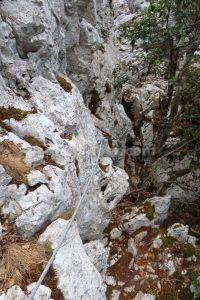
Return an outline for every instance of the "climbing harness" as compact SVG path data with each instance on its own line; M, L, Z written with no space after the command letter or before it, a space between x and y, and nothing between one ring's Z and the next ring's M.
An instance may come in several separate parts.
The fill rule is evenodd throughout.
M97 170L97 168L100 156L102 146L104 142L104 139L98 134L97 133L96 138L97 142L99 146L97 157L95 163L92 168L91 174L83 192L80 198L72 216L67 225L63 235L58 245L54 250L51 257L50 258L38 280L33 289L29 297L28 296L28 300L34 300L34 297L37 291L45 277L49 270L58 252L62 246L65 241L72 224L74 221L81 204L84 199L89 188L93 178Z

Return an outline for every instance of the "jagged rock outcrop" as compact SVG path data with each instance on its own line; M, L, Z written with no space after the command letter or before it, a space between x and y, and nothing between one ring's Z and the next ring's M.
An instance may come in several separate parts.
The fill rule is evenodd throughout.
M3 121L10 127L13 132L4 132L0 138L1 143L8 141L12 144L10 148L17 144L24 157L24 161L33 169L27 177L28 182L23 182L21 185L2 183L1 203L3 212L11 215L12 219L16 221L16 226L19 232L26 236L31 236L44 224L56 218L68 209L73 209L78 201L79 195L88 181L95 159L98 147L95 137L97 133L89 113L83 102L81 95L69 79L63 77L64 83L70 85L71 91L67 92L57 83L41 77L36 77L27 87L30 97L28 102L21 97L13 99L8 92L2 102L2 106L9 112L11 106L27 112L26 117L16 121L14 117ZM127 175L122 169L112 167L112 158L105 162L105 168L99 168L98 174L94 179L94 184L85 201L79 215L78 220L82 236L94 238L105 228L109 219L109 212L114 204L116 205L128 188ZM30 177L35 169L36 181L30 183ZM102 147L101 155L102 157L106 146ZM30 146L35 143L40 146ZM32 191L28 186L34 186ZM32 113L32 106L36 111ZM40 167L40 174L36 169ZM119 181L124 183L119 185Z
M117 51L114 47L112 27L113 19L111 15L112 5L106 2L98 1L90 1L86 4L81 1L50 1L32 1L27 5L26 1L18 0L14 2L4 0L0 5L1 30L0 41L1 53L0 58L1 72L0 83L1 95L0 104L2 109L1 120L4 128L0 138L1 143L8 141L18 145L26 163L31 169L26 181L17 186L13 180L10 185L3 185L1 200L3 214L9 214L12 221L16 221L16 226L19 232L26 236L31 236L43 225L59 216L68 208L72 209L77 202L78 190L82 191L88 179L97 151L98 146L95 137L98 128L99 133L103 132L105 143L101 155L111 157L116 165L123 167L124 161L126 136L131 129L131 124L125 113L122 105L117 100L113 100L115 96L112 84L112 72L118 60ZM127 177L124 171L118 168L110 167L113 163L109 162L109 172L99 169L93 189L88 195L87 202L90 213L84 203L84 214L80 215L78 220L82 236L93 238L99 234L107 224L110 209L119 201L128 188ZM95 116L91 118L78 91L69 79L64 76L66 72L85 96L85 101ZM86 230L93 222L97 225L91 225L91 234ZM9 112L14 107L14 113Z

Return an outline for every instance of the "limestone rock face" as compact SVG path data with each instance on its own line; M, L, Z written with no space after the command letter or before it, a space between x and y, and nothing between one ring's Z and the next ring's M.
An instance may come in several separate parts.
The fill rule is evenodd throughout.
M43 224L47 224L58 217L67 210L73 210L88 180L98 152L98 145L96 139L97 131L105 140L100 157L109 157L111 161L108 173L98 168L91 191L89 191L77 218L82 238L93 239L100 235L102 231L108 223L111 209L117 204L127 190L128 186L127 175L122 169L124 161L126 137L131 128L131 124L114 92L112 81L112 72L118 61L118 51L114 44L114 38L112 8L108 1L63 1L39 1L35 0L28 3L24 0L10 1L1 1L0 8L0 63L1 67L0 76L0 108L4 108L9 117L3 117L4 127L0 135L0 143L8 141L13 143L19 147L25 163L30 167L31 171L24 182L17 186L14 181L9 185L9 179L8 175L2 182L0 194L0 203L3 214L10 214L10 219L16 223L17 230L26 237L32 236ZM92 117L86 105L93 112ZM65 75L68 74L72 81ZM77 85L79 89L73 83Z
M90 300L96 299L101 300L106 299L105 297L103 285L102 280L100 274L94 266L87 255L78 232L77 226L74 222L68 233L66 241L60 249L54 261L53 266L56 272L58 279L58 287L63 294L65 300L80 299ZM62 219L58 219L48 226L44 233L39 237L39 243L51 242L52 250L56 248L62 236L67 225L68 221Z
M40 165L41 171L33 171L26 177L30 186L36 185L36 189L27 193L27 188L22 189L22 185L18 187L14 185L2 185L1 202L3 206L3 211L11 214L16 221L16 226L19 232L27 237L33 235L43 224L52 221L68 209L74 208L79 198L79 196L89 179L96 157L98 150L98 145L95 136L97 132L89 112L85 106L81 95L69 79L64 78L66 84L68 83L72 89L70 93L64 91L58 83L50 81L42 77L36 77L29 87L30 95L29 104L21 98L14 102L8 93L8 99L4 104L9 110L9 105L20 107L26 107L26 111L31 111L32 106L37 107L37 112L28 114L25 118L19 121L12 118L5 121L12 129L14 133L8 132L0 137L1 142L8 140L18 145L25 156L26 162L33 168ZM128 178L125 171L117 167L113 168L113 163L110 157L109 162L108 172L100 169L94 179L94 183L91 190L88 193L88 197L83 204L84 208L80 210L78 221L82 235L88 238L90 236L95 237L104 229L109 220L109 214L112 208L116 205L128 188ZM12 193L13 189L22 191L20 197L18 193ZM36 141L39 146L31 146L32 141ZM34 178L30 177L37 173L40 178ZM102 156L105 150L103 145L101 153ZM89 230L91 224L93 230ZM10 193L13 199L11 202ZM42 154L37 157L37 153ZM40 185L39 188L36 183Z

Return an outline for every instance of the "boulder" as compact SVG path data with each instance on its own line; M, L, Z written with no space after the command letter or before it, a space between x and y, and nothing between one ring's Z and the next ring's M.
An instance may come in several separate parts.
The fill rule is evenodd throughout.
M179 223L174 223L167 231L167 235L172 237L180 241L185 242L191 243L191 244L195 246L197 239L197 238L188 234L189 230L189 226L188 225L184 225Z
M135 242L133 238L129 238L128 243L128 253L132 254L133 257L137 256L137 248Z
M66 242L62 246L58 252L53 264L56 273L58 278L58 287L61 291L64 297L64 299L69 300L77 299L90 300L97 299L101 300L105 299L104 289L101 276L95 267L90 260L86 253L80 237L78 231L77 225L73 222L71 227L66 238ZM69 221L62 219L58 219L51 224L50 224L44 232L40 237L38 243L50 243L53 250L56 248L62 236Z
M121 235L122 234L121 230L120 230L117 228L113 228L110 233L111 240L112 239L118 239Z
M51 289L43 285L40 285L34 297L34 300L52 300L50 299L51 297ZM31 284L27 286L27 290L28 294L31 294L32 291L35 286L36 283L31 283Z
M145 200L150 203L154 208L155 209L153 222L155 223L159 223L163 221L168 217L170 205L171 203L171 196L169 195L165 195L167 196L159 197L156 196L150 199Z
M133 233L137 230L143 227L149 227L151 224L150 220L146 217L146 214L142 213L144 214L139 214L131 219L127 222L125 222L123 226L124 230L128 231L129 233Z

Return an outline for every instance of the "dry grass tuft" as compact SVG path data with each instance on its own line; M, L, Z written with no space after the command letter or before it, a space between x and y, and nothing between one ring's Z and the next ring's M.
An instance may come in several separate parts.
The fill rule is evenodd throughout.
M62 88L67 92L71 92L72 88L72 87L71 83L66 80L63 75L59 74L56 74L56 79Z
M2 259L0 259L0 292L4 289L9 287L9 285L16 285L14 284L20 285L26 276L30 276L32 270L38 267L39 268L48 261L49 255L49 250L47 246L24 242L19 243L15 242L10 244L4 245L2 250Z
M34 146L38 146L42 148L44 150L47 148L42 141L34 137L30 136L24 136L23 139L31 145Z
M12 118L18 121L20 121L25 118L29 114L33 112L29 111L24 111L14 107L9 106L9 107L0 106L0 120L2 120L2 121L7 119L11 119Z
M27 182L26 175L30 172L30 168L25 162L21 150L17 145L12 142L8 140L6 140L1 143L0 144L0 164L3 165L4 169L5 169L7 174L13 178L13 182L16 183L25 183Z

